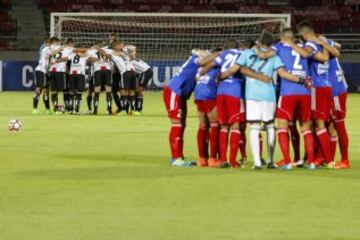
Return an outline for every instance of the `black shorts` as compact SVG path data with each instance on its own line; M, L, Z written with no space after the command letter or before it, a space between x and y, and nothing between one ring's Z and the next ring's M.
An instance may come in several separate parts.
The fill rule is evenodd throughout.
M49 79L48 74L41 71L35 71L35 86L39 88L48 88L49 84Z
M113 76L112 87L112 91L115 93L117 93L120 89L121 74L118 72L114 72L112 76Z
M66 73L65 81L64 86L64 90L69 90L70 86L69 87L70 75L69 73Z
M110 70L99 70L94 73L94 86L111 86L112 84L112 74Z
M84 91L85 87L85 76L81 74L73 74L75 75L70 75L69 84L69 88L71 91L82 92Z
M66 83L66 74L63 72L50 72L50 81L51 91L63 91Z
M133 71L127 71L122 75L121 84L120 82L120 87L121 89L130 90L136 90L136 84L137 86L136 77L136 73Z
M151 68L150 68L138 76L138 85L144 88L146 88L148 86L149 82L153 77L153 72Z

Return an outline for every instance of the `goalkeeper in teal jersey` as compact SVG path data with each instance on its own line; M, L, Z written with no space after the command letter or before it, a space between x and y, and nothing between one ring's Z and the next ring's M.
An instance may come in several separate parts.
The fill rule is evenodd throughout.
M262 121L265 124L267 132L268 155L268 167L273 169L274 165L273 157L275 144L275 136L274 121L276 106L276 98L275 87L272 81L262 81L254 78L246 77L245 97L247 110L246 115L247 121L251 124L250 133L250 143L254 161L254 169L261 169L261 163L259 151L259 141L260 125ZM262 59L258 58L255 48L245 50L237 60L235 65L226 72L221 75L222 79L237 72L242 67L247 67L256 72L272 77L277 73L281 77L292 81L301 83L303 79L289 73L284 69L284 65L279 57L275 56L267 59ZM270 33L264 32L259 40L260 46L260 50L267 51L271 46L273 42L273 38Z

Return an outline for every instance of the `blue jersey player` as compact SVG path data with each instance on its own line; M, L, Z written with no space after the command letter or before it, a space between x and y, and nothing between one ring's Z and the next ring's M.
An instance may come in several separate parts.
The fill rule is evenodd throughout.
M212 167L221 167L221 163L217 159L218 149L219 126L218 121L216 104L217 86L217 77L220 72L220 67L216 67L209 70L206 74L201 76L198 73L197 77L196 86L194 91L195 103L197 107L199 122L199 126L197 134L198 155L199 154L197 165L203 167L207 166ZM217 49L211 54L204 59L203 64L209 63L221 53L223 49ZM210 144L210 153L208 150Z
M268 81L260 81L258 78L248 77L246 79L246 88L245 93L247 113L246 115L247 121L251 123L250 136L250 142L254 160L254 169L261 169L261 164L259 150L259 140L260 126L261 122L265 123L268 134L268 144L269 154L268 167L274 167L273 157L275 142L274 117L276 103L275 88L272 82ZM283 78L296 82L303 82L303 78L295 76L289 73L284 69L284 65L278 56L274 56L268 59L261 59L257 56L255 48L244 51L235 63L237 64L224 75L232 74L242 67L247 67L256 72L261 73L272 79L274 73L278 73ZM274 39L270 33L264 32L260 39L260 51L268 51Z
M283 156L283 160L277 163L277 166L281 166L290 163L289 136L288 130L289 126L289 123L294 121L296 117L300 122L307 157L309 163L314 163L313 138L310 130L311 108L311 99L309 85L300 84L280 77L280 95L276 111L276 117L278 120L278 140ZM259 51L258 55L263 58L266 58L277 55L284 64L284 67L286 71L296 76L306 79L309 75L309 71L307 59L303 57L291 47L291 44L296 44L293 31L287 28L282 30L280 37L280 42L272 46L272 50L266 53ZM298 43L297 46L301 48L304 46Z
M331 152L330 141L330 137L327 129L325 123L330 120L330 112L332 101L332 90L329 78L329 53L327 49L327 44L319 44L318 39L311 25L306 22L304 22L299 25L299 33L301 37L305 42L305 48L298 48L294 45L294 49L302 56L309 59L309 64L310 74L312 78L314 87L311 91L312 111L312 118L314 121L316 128L316 134L320 147L321 152L328 168L334 168L334 164ZM323 163L323 159L317 158L314 164L318 166ZM314 168L314 166L309 167Z
M241 72L237 71L227 76L222 78L218 86L217 93L217 101L218 119L221 126L219 145L219 157L221 162L227 162L227 157L228 139L230 134L230 153L229 162L232 167L237 168L239 165L236 160L236 156L239 149L239 143L241 140L241 134L239 128L240 123L245 122L245 108L242 93L242 83L244 80L243 74L245 74L266 80L270 79L262 74L258 74L244 67ZM224 46L225 50L210 64L206 67L209 69L213 67L219 67L221 74L224 73L235 65L236 60L242 55L243 50L239 50L239 43L235 40L230 39L225 42Z
M187 109L187 101L190 97L195 87L196 83L195 78L200 65L201 58L206 54L204 51L195 51L186 61L164 89L163 94L163 99L170 119L172 123L169 138L172 158L170 164L173 166L189 166L194 165L194 162L185 160L183 153L183 138Z

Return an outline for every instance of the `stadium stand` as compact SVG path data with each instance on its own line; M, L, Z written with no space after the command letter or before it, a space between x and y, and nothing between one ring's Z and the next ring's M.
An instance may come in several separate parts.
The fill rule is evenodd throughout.
M17 31L16 24L16 20L15 20L9 15L9 11L11 8L11 4L10 0L0 0L0 49L7 49L12 47L12 40L16 39L16 29Z
M341 42L347 51L352 51L360 48L360 21L359 0L277 0L273 1L265 0L203 0L198 1L190 0L88 0L34 0L41 11L43 15L46 31L49 32L49 21L50 12L156 12L191 12L214 13L231 13L235 12L244 13L291 13L293 26L305 19L312 22L318 32L323 32L329 34L337 34L332 37ZM16 23L8 13L11 6L10 0L0 0L0 48L11 47L11 38L15 38L17 29Z

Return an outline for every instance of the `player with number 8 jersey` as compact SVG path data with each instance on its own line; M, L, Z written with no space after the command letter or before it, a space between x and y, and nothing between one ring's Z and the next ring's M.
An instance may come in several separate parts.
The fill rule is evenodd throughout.
M70 96L69 105L69 111L75 114L80 114L80 110L82 99L82 92L84 91L85 87L85 73L87 61L89 56L87 52L77 52L72 55L68 58L71 62L69 74L70 74L69 83Z

